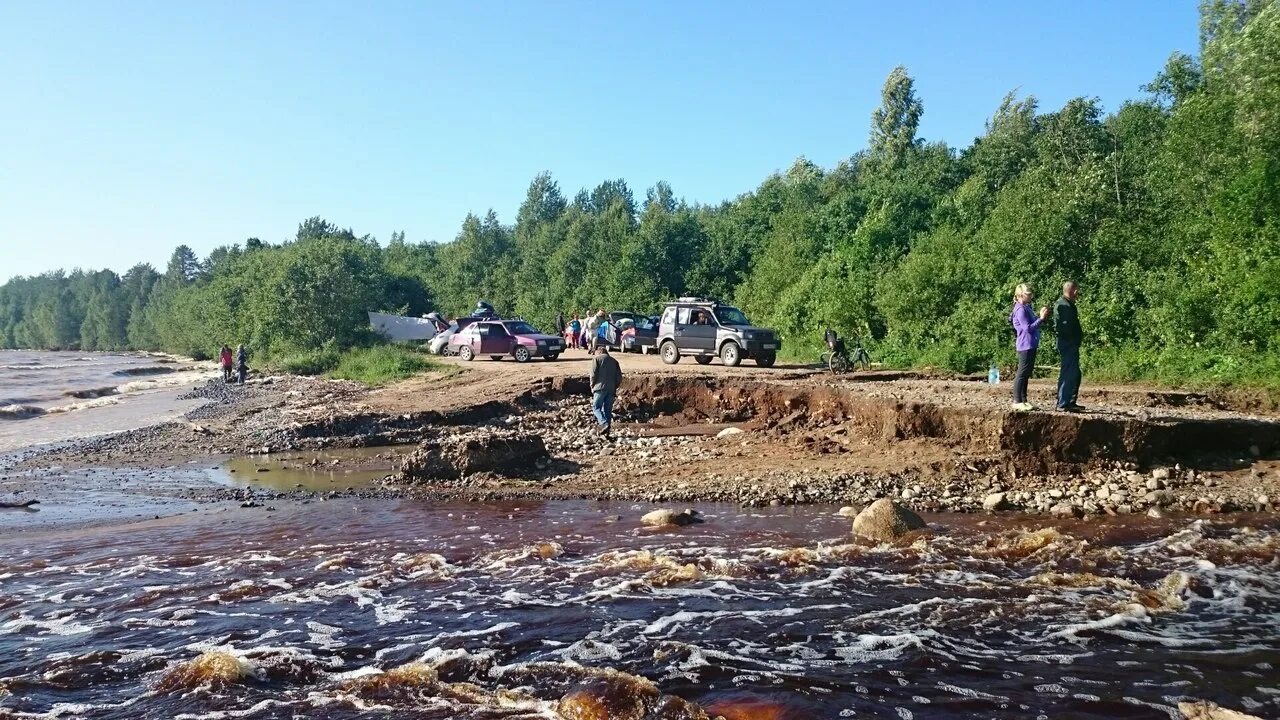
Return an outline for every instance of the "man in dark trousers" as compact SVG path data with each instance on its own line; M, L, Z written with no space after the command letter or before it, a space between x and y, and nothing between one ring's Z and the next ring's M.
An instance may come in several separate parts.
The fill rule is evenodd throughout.
M565 333L566 323L565 317L563 312L559 312L556 317L555 321L556 333L558 336L563 337Z
M622 373L618 362L611 356L608 345L600 344L593 360L590 378L591 389L593 394L593 412L599 425L601 434L606 435L611 431L612 411L617 389L622 379Z
M1080 347L1083 335L1075 302L1078 294L1078 287L1075 281L1068 281L1063 284L1062 295L1054 306L1054 325L1056 333L1056 343L1061 359L1058 383L1057 408L1062 411L1077 412L1085 410L1076 402L1082 377L1080 366Z

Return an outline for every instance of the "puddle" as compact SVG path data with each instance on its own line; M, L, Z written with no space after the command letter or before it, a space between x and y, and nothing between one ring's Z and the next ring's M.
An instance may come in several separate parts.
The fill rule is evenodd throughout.
M411 446L398 447L382 447L293 452L233 458L211 472L214 480L222 484L244 486L281 491L307 490L322 491L366 488L375 486L387 475L397 471L400 458L412 450Z

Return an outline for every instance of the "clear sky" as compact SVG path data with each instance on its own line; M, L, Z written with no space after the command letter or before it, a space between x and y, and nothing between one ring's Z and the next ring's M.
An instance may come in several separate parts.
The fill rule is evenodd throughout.
M1042 110L1054 110L1074 96L1097 96L1109 111L1140 92L1173 50L1196 52L1196 0L835 2L571 2L562 0L317 2L196 1L172 2L0 0L0 279L61 267L126 269L139 260L163 266L174 246L186 242L202 256L214 247L255 236L274 243L292 237L298 222L314 214L385 241L393 230L405 230L409 241L453 239L466 213L494 209L510 223L533 175L549 169L568 197L607 178L625 178L638 196L660 179L690 202L714 203L741 194L803 155L827 168L864 147L883 79L896 64L907 65L924 105L922 136L968 146L1009 89L1038 96Z

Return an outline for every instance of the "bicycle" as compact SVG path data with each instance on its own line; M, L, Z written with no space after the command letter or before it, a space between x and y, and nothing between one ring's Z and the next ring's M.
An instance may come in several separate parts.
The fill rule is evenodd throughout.
M839 338L833 330L828 330L824 337L829 352L822 354L822 361L833 374L840 374L859 369L868 370L871 365L871 358L859 340L855 338L852 352L848 351L843 339Z

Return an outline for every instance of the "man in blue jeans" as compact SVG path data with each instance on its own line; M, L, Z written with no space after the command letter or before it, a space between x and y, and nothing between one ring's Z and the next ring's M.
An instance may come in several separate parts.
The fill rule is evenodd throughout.
M1056 333L1056 343L1061 359L1058 383L1057 406L1059 410L1070 412L1079 412L1085 410L1076 402L1082 377L1080 366L1080 347L1083 335L1075 303L1078 292L1078 285L1073 281L1068 281L1063 284L1062 296L1056 303L1054 309L1054 325Z
M611 356L608 344L599 344L593 359L590 381L593 398L593 412L599 425L601 434L608 435L611 429L612 411L617 389L622 379L622 374L618 362Z

